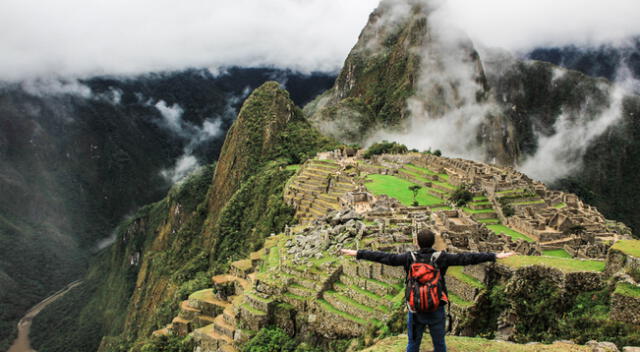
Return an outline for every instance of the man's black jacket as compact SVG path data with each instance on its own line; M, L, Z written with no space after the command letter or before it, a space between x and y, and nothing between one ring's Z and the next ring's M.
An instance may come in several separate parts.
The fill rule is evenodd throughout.
M479 253L469 252L453 254L453 253L442 252L434 264L440 269L443 280L444 288L446 293L446 281L444 277L449 266L462 266L478 264L491 261L496 261L496 253ZM407 273L413 260L410 252L397 254L375 251L359 250L357 252L356 259L362 259L392 266L403 266ZM431 248L418 250L416 257L418 261L428 263L435 250Z

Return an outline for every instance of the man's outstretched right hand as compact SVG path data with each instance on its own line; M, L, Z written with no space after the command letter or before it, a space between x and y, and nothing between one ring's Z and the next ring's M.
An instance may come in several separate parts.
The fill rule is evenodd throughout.
M503 252L501 253L497 253L496 256L497 259L502 259L507 258L511 256L516 255L516 253L514 252Z

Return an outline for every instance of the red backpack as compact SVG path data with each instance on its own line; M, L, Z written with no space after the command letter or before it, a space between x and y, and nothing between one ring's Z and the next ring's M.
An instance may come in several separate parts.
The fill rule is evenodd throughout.
M449 300L445 291L441 273L435 263L442 252L434 252L427 263L422 262L416 258L416 254L411 251L412 262L407 274L406 285L406 300L409 311L416 313L433 312L444 302L448 303Z

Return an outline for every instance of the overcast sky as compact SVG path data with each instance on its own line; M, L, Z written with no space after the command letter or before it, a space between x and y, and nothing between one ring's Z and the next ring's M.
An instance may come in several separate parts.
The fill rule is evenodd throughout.
M17 80L47 75L72 76L86 76L100 74L128 74L193 67L248 66L269 65L303 71L334 71L339 69L378 0L100 0L0 0L0 80ZM449 0L442 9L443 13L472 37L485 45L514 50L524 50L539 45L611 41L640 32L640 0Z

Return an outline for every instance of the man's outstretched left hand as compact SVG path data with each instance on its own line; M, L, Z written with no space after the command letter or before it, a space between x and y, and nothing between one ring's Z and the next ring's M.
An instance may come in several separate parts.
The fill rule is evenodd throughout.
M357 255L357 251L356 250L344 249L340 249L340 253L344 255L351 256L355 257Z

